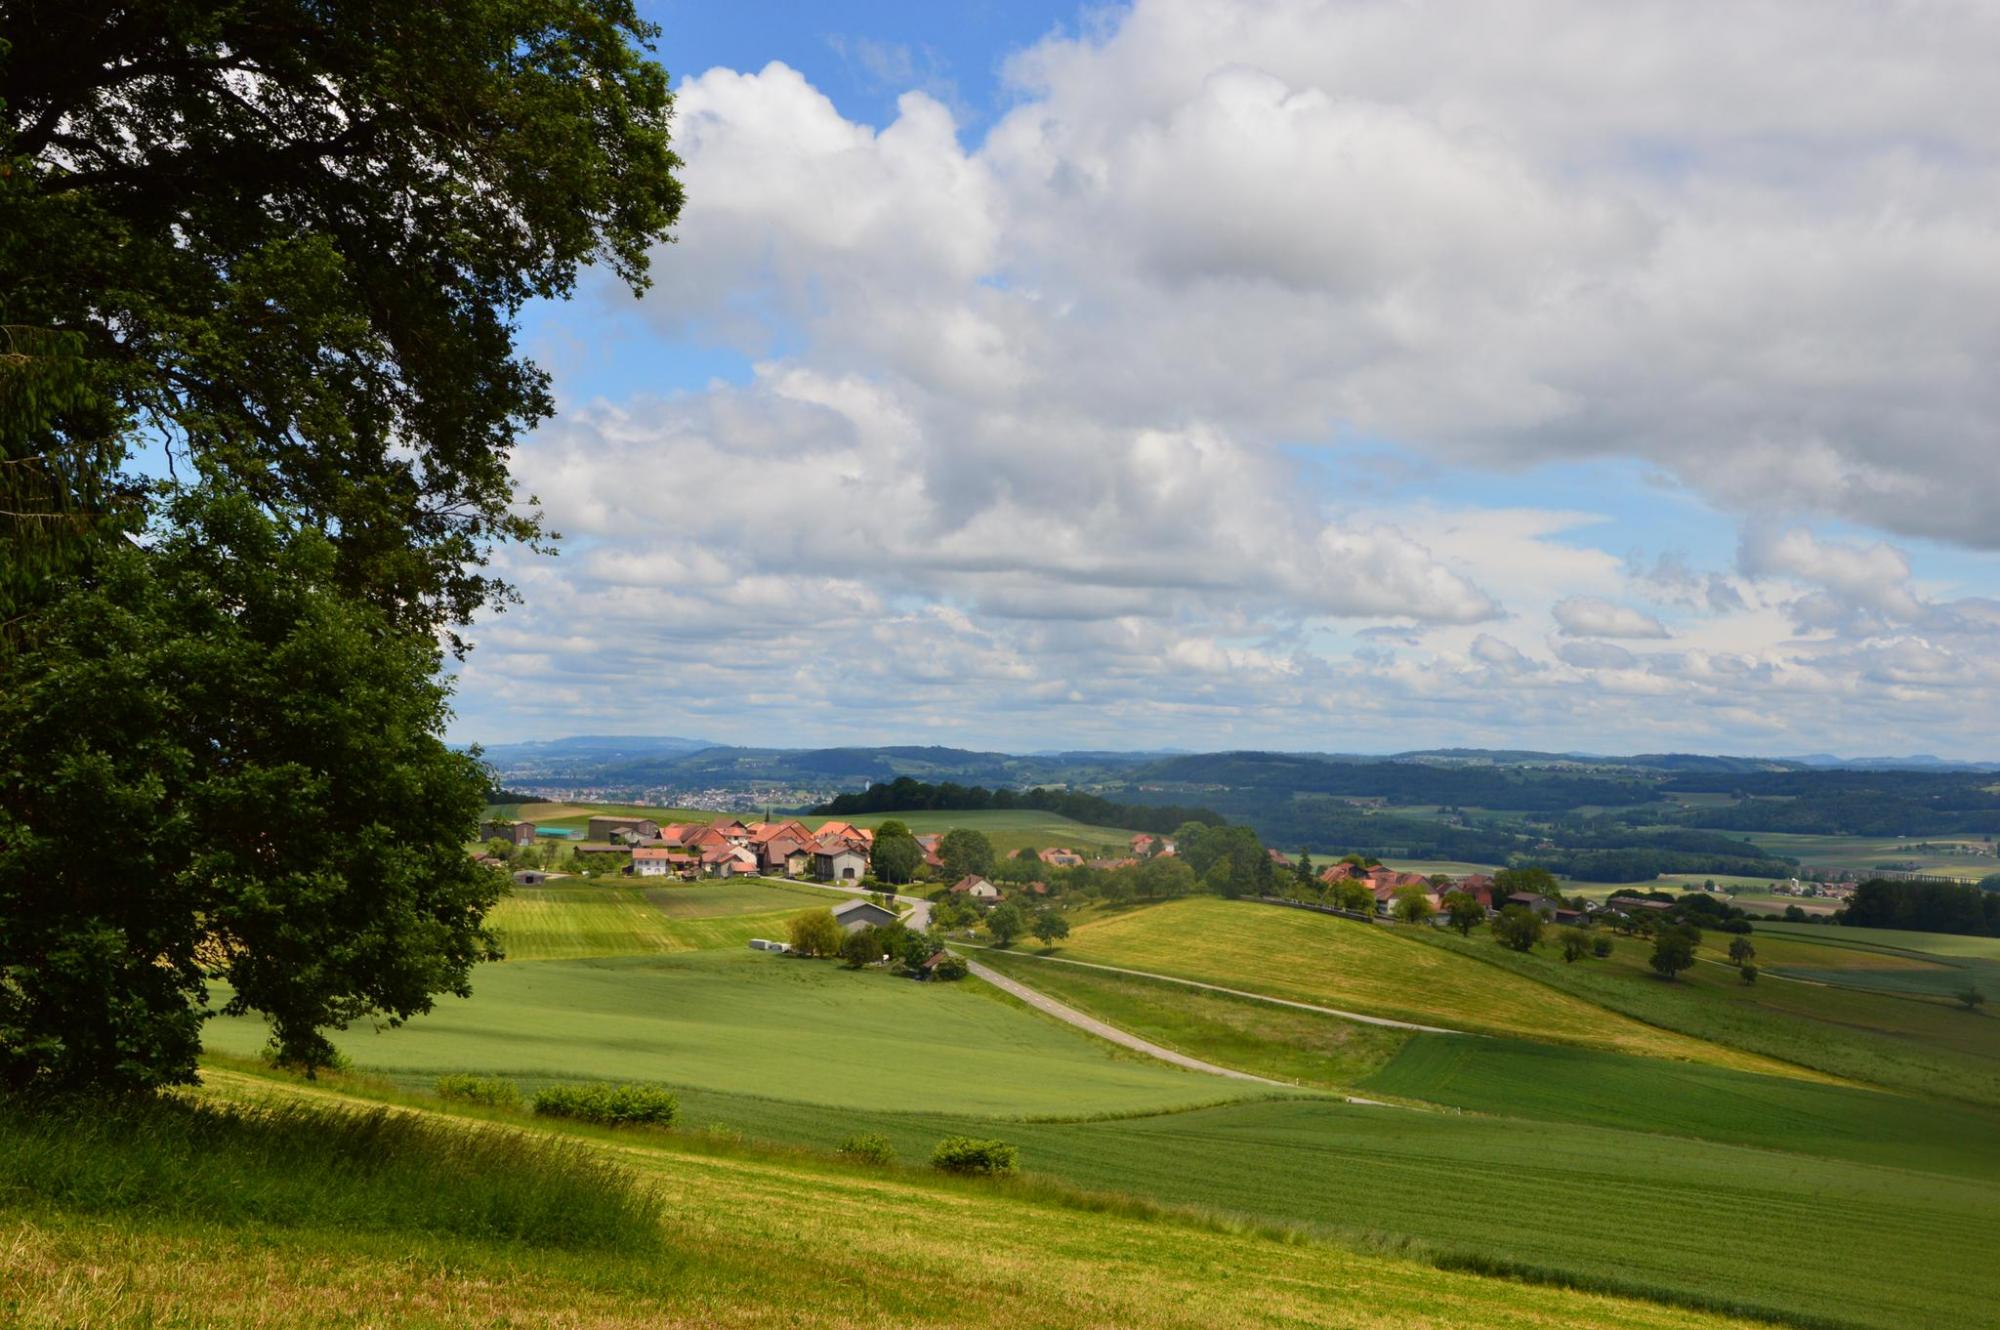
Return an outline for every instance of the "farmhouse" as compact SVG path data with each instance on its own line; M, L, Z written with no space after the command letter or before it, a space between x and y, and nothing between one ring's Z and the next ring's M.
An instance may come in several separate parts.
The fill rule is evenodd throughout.
M537 835L537 826L531 822L513 820L498 819L482 822L480 829L481 841L496 839L504 840L517 847L533 843Z
M702 872L710 876L723 877L754 875L758 870L757 858L750 850L725 842L719 845L711 845L702 851L699 860Z
M633 876L652 877L675 875L694 864L693 857L682 851L661 846L640 846L631 851L632 864L631 869Z
M858 899L835 908L832 912L837 923L848 932L855 932L867 927L879 927L895 923L899 917L894 912L873 901Z
M949 889L951 893L967 897L976 901L997 901L1001 894L998 888L985 878L978 875L968 875L952 885Z
M660 825L652 820L638 817L621 817L594 815L588 819L586 840L595 841L610 841L615 839L620 832L635 833L637 839L645 841L658 841L660 837Z
M868 860L866 854L838 836L828 836L823 828L821 835L811 849L814 875L828 881L858 881L867 874Z
M1520 906L1545 918L1552 918L1560 907L1556 901L1536 893L1516 892L1505 898L1504 905Z

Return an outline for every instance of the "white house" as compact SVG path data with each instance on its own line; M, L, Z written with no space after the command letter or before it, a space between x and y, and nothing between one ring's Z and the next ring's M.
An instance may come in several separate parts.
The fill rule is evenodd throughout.
M640 846L632 850L632 872L634 876L649 877L674 875L687 856L669 848Z
M999 899L1001 893L993 883L978 875L968 875L952 885L950 891L955 894L966 896L978 901L993 901Z

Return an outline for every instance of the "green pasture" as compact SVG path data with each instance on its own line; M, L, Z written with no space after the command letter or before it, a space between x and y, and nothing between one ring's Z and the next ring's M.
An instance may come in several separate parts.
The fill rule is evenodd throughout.
M915 1108L1009 1116L1151 1111L1240 1097L1254 1087L1178 1069L1119 1050L1017 1005L979 984L929 984L745 949L497 965L476 971L472 999L441 999L436 1010L397 1029L352 1028L334 1039L356 1068L420 1087L449 1072L480 1072L535 1082L576 1079L640 1080L867 1109ZM261 1019L215 1019L206 1027L209 1049L253 1056L267 1039Z
M1755 927L1759 940L1769 936L1793 938L1844 948L1897 949L1940 957L1960 957L2000 962L2000 938L1905 930L1816 926L1792 924L1760 923Z
M1491 1115L1579 1123L1683 1136L1948 1174L1961 1173L2000 1181L2000 1112L1922 1100L1892 1093L1518 1040L1457 1038L1418 1034L1380 1070L1361 1083L1364 1092L1437 1103Z
M1870 1330L1981 1324L2000 1288L1995 1233L2000 1233L2000 1192L1988 1174L1959 1176L1687 1139L1659 1132L1450 1112L1351 1106L1323 1099L1253 1101L1183 1112L1093 1122L1004 1124L948 1115L831 1111L772 1101L695 1092L682 1097L688 1122L722 1124L763 1139L830 1146L859 1129L885 1134L904 1157L920 1157L942 1134L998 1134L1019 1146L1024 1170L1071 1184L1308 1228L1331 1237L1389 1245L1582 1283ZM1962 1255L1949 1280L1911 1279L1945 1249Z
M1746 1053L1686 1037L1558 993L1529 980L1422 943L1432 929L1382 926L1265 904L1198 897L1101 915L1075 927L1059 954L1081 960L1121 966L1357 1012L1484 1033L1524 1035L1647 1055L1782 1072L1793 1070Z
M1406 1032L1175 984L1043 960L1030 951L988 950L977 953L979 961L1081 1011L1163 1046L1215 1064L1305 1086L1340 1088L1352 1086L1384 1065L1411 1036Z
M1698 964L1670 983L1649 968L1650 944L1639 938L1614 938L1614 956L1565 964L1549 945L1525 955L1497 946L1482 929L1466 940L1444 930L1411 930L1422 944L1547 986L1573 998L1712 1044L1762 1055L1770 1064L1809 1068L1826 1075L1920 1095L2000 1107L2000 1019L1958 1010L1946 1002L1770 977L1745 985L1725 958L1729 934L1706 935Z
M1791 978L1950 1002L1970 986L1994 999L2000 999L2000 939L1972 938L1952 939L1973 945L1934 950L1947 935L1883 930L1794 926L1783 931L1769 925L1758 930L1759 962L1777 974ZM1902 939L1919 945L1895 945L1886 938ZM1886 937L1876 941L1877 931Z
M229 1330L554 1326L652 1330L666 1324L820 1327L950 1324L971 1330L1114 1326L1215 1330L1301 1326L1636 1330L1723 1330L1746 1322L1654 1303L1435 1268L1422 1251L1392 1252L1320 1242L1276 1242L1243 1226L1101 1202L1050 1187L954 1182L919 1168L870 1173L819 1158L749 1149L703 1149L698 1133L624 1135L523 1123L522 1136L435 1107L424 1130L442 1142L438 1151L400 1149L416 1129L366 1129L353 1168L300 1170L280 1139L258 1140L256 1130L212 1132L198 1154L168 1160L143 1134L115 1130L78 1144L101 1188L81 1187L68 1159L3 1152L19 1186L0 1190L0 1323L23 1330L197 1326ZM200 1102L245 1101L286 1114L308 1105L336 1128L304 1143L317 1156L336 1148L374 1106L350 1093L212 1071ZM602 1172L552 1240L523 1223L563 1201L568 1180ZM176 1206L172 1186L193 1169L218 1204ZM352 1205L338 1218L328 1201L369 1200L387 1190L414 1203ZM904 1157L920 1161L932 1140L918 1139ZM246 1174L260 1185L251 1195L230 1186ZM617 1217L636 1197L647 1213ZM506 1156L504 1169L479 1167L490 1156Z
M1912 864L1915 871L1973 881L2000 872L2000 859L1993 854L1952 854L1906 850L1897 848L1929 840L1934 843L1963 842L1969 847L1981 843L1975 838L1949 836L1929 837L1868 837L1769 832L1739 833L1769 853L1795 858L1803 865L1851 869L1864 874L1886 863Z
M998 853L1005 854L1016 849L1071 848L1090 856L1116 857L1129 854L1133 830L1084 824L1056 814L1033 810L981 810L969 811L906 812L859 815L840 819L858 826L875 827L888 820L900 820L916 834L943 833L960 827L976 830L986 835ZM814 827L829 818L808 817L801 820Z
M595 956L642 955L746 946L752 937L782 935L788 919L801 910L851 899L848 894L826 891L803 884L740 880L644 886L645 879L605 878L601 879L557 879L536 887L515 887L494 909L488 919L510 960L572 959Z
M489 819L511 819L534 822L538 828L557 828L584 833L592 816L609 816L643 818L662 824L674 822L707 822L726 819L727 815L711 811L630 805L538 802L534 803L488 805L483 816Z

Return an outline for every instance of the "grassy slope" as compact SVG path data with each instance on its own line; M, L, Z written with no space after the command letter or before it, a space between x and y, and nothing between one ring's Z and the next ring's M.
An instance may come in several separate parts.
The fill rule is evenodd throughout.
M1905 950L1940 957L1959 957L2000 961L2000 938L1994 938L1902 930L1834 927L1798 924L1757 924L1757 938L1772 936L1850 948L1885 948Z
M1618 939L1613 959L1566 965L1546 950L1525 956L1497 947L1479 932L1469 940L1425 929L1420 942L1559 989L1567 994L1669 1029L1819 1070L1830 1075L1928 1096L1944 1096L1980 1105L2000 1106L2000 1020L1953 1010L1942 1003L1774 979L1744 986L1727 964L1701 963L1672 983L1662 982L1647 966L1648 945L1637 939ZM1707 937L1701 953L1710 962L1722 955L1726 934Z
M1058 846L1115 855L1128 854L1133 830L1084 824L1053 813L1030 810L913 812L861 815L843 819L869 828L891 819L902 821L915 833L945 832L960 826L984 833L1000 854L1021 848L1043 849ZM817 825L818 819L806 818L808 825Z
M571 959L596 956L661 954L728 947L745 947L752 936L783 936L786 921L799 910L853 899L848 894L823 891L805 885L739 881L644 887L629 879L612 878L593 881L559 879L539 887L516 887L488 917L510 960Z
M2000 1181L2000 1113L1867 1090L1524 1040L1405 1034L1142 979L1047 963L1030 955L988 951L981 960L1097 1017L1184 1052L1231 1067L1305 1084L1357 1090L1366 1095L1430 1102L1488 1114L1652 1132L1939 1172L1964 1171Z
M554 987L529 1039L483 1021L454 1033L456 1065L506 1071L525 1048L568 1076L586 1068L710 1087L683 1090L685 1121L829 1147L854 1130L882 1130L916 1158L945 1133L998 1134L1021 1145L1025 1168L1074 1184L1311 1227L1352 1241L1369 1237L1685 1298L1727 1297L1781 1311L1883 1327L1967 1321L1976 1300L1992 1296L1981 1265L1950 1288L1912 1287L1897 1272L1918 1266L1941 1243L2000 1231L1991 1187L1902 1170L1719 1145L1694 1149L1674 1137L1555 1123L1351 1108L1322 1101L1260 1102L1114 1121L1002 1123L980 1113L1023 1112L1020 1088L1049 1086L1045 1056L959 1023L956 1004L971 1001L1009 1017L1008 1035L1071 1036L968 989L937 989L749 954L570 964L532 963L484 970L473 1012L495 983L543 974ZM663 1006L650 1000L655 970L704 972ZM903 1014L875 1013L850 1033L847 997L882 998ZM1065 1063L1051 1099L1061 1111L1108 1100L1068 1085ZM1250 1042L1251 1027L1210 1015L1182 1028ZM1241 1088L1106 1057L1113 1070L1145 1070L1224 1093ZM1291 913L1247 904L1226 906L1247 916L1289 918ZM798 991L767 995L763 979L780 977ZM436 1069L427 1064L400 1077L419 1085ZM896 1112L925 1104L974 1114ZM596 990L580 1003L572 983Z
M668 1218L665 1249L649 1255L558 1252L520 1244L495 1245L421 1231L381 1232L151 1220L133 1214L89 1215L0 1199L0 1321L34 1330L85 1325L111 1330L186 1324L227 1329L396 1325L417 1330L527 1325L621 1330L679 1325L1158 1327L1530 1328L1587 1325L1612 1330L1725 1327L1720 1317L1588 1294L1439 1271L1413 1261L1133 1213L1097 1213L1023 1187L954 1184L897 1173L875 1178L798 1159L702 1157L642 1138L605 1149L657 1190Z
M2000 1113L1880 1092L1524 1041L1417 1035L1393 1061L1361 1084L1369 1091L1500 1115L1628 1128L2000 1181Z
M1129 967L1368 1013L1483 1032L1557 1038L1587 1046L1764 1071L1791 1071L1754 1055L1706 1043L1619 1016L1514 976L1424 946L1412 933L1283 908L1205 898L1194 898L1097 918L1077 928L1060 953L1081 960Z
M853 1130L878 1130L893 1138L904 1158L920 1159L939 1136L961 1131L1001 1135L1021 1146L1023 1168L1070 1185L1291 1225L1343 1244L1404 1250L1447 1261L1473 1261L1666 1298L1719 1299L1803 1320L1900 1330L1907 1326L1976 1324L2000 1289L1993 1253L2000 1203L1991 1182L1861 1165L1593 1127L1348 1106L1321 1100L1264 1101L1185 1113L1085 1123L1009 1123L937 1115L869 1114L696 1092L683 1097L687 1123L723 1122L759 1135L831 1145ZM1956 1253L1949 1282L1908 1278L1947 1245ZM874 1233L866 1218L856 1215L854 1233Z
M858 1129L884 1133L906 1157L918 1158L946 1133L996 1134L1020 1146L1022 1167L1067 1183L1308 1227L1347 1240L1376 1239L1681 1297L1724 1297L1783 1313L1895 1330L1914 1325L1975 1324L1982 1304L2000 1295L2000 1263L1987 1259L1945 1285L1907 1278L1945 1247L1999 1254L2000 1192L1989 1177L1959 1177L1635 1131L1477 1115L1351 1106L1323 1099L1250 1102L1190 1112L1083 1123L1008 1123L936 1115L860 1114L707 1094L687 1094L682 1101L690 1124L721 1123L756 1137L830 1146Z
M1249 1088L1125 1053L995 997L982 986L921 985L876 972L852 972L829 963L735 951L510 964L482 970L472 1000L445 1000L436 1011L396 1030L351 1030L335 1040L357 1067L421 1084L447 1071L490 1071L534 1081L600 1078L646 1080L861 1108L913 1107L1004 1116L1117 1112L1214 1102L1243 1095ZM266 1040L262 1022L247 1018L211 1022L208 1047L237 1055L253 1054Z
M978 954L984 963L1086 1013L1159 1044L1217 1064L1302 1085L1335 1088L1351 1087L1387 1063L1411 1036L1407 1033L1163 982L1041 961L1018 953L990 950Z

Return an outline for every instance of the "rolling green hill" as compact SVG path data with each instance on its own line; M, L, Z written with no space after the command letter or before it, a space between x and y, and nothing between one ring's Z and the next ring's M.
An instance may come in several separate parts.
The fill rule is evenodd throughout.
M19 1169L24 1186L0 1190L0 1320L24 1330L135 1330L152 1327L468 1330L527 1325L626 1330L674 1325L845 1327L917 1324L1067 1330L1109 1326L1181 1328L1319 1326L1374 1330L1420 1325L1439 1330L1540 1330L1585 1325L1606 1330L1723 1330L1746 1322L1652 1303L1436 1269L1416 1254L1392 1254L1269 1236L1246 1227L1022 1186L951 1182L923 1172L868 1173L800 1156L694 1151L669 1136L568 1132L555 1137L623 1175L658 1206L658 1232L638 1230L609 1250L569 1250L519 1238L469 1236L446 1221L477 1180L469 1174L433 1176L433 1204L363 1225L162 1213L130 1204L134 1188L114 1189L110 1202L80 1199L54 1176ZM276 1093L334 1107L350 1102L332 1094L212 1072L207 1097L266 1101ZM151 1165L130 1136L104 1139L97 1171L110 1179ZM543 1173L524 1171L509 1195L526 1199L547 1183ZM256 1143L213 1139L242 1169ZM266 1175L308 1183L268 1154L257 1161ZM467 1133L492 1130L476 1120L436 1118Z

